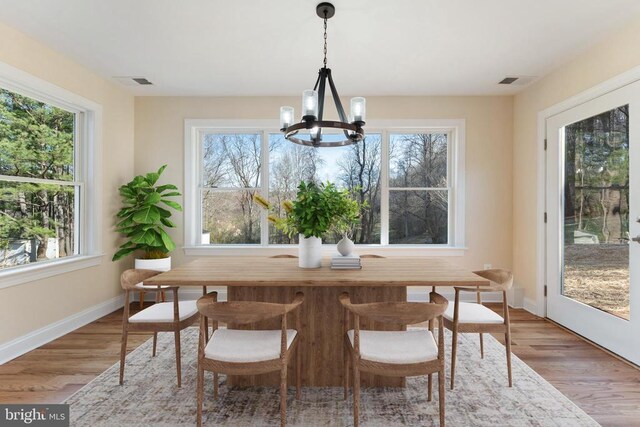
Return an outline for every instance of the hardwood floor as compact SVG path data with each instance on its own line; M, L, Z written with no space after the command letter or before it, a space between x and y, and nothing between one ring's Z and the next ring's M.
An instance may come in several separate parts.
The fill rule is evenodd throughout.
M590 415L604 426L640 426L640 370L596 347L588 342L547 320L536 317L523 310L511 309L513 353L521 359ZM12 361L0 366L0 403L52 403L61 402L118 361L121 330L121 309ZM151 334L133 333L129 335L128 351L132 350L150 338ZM132 311L138 308L136 302L132 307Z

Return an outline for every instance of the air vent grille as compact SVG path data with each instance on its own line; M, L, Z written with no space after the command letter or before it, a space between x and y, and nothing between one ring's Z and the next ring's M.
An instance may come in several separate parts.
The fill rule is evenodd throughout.
M527 85L536 79L536 77L534 76L509 76L502 79L499 83L499 84L504 85L509 85L513 84L515 86L523 86Z
M112 79L126 86L152 85L154 84L145 77L137 76L116 76L111 78Z

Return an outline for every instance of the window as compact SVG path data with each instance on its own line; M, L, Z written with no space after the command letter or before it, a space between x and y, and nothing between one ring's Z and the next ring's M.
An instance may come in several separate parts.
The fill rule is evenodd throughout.
M99 117L99 106L26 74L7 67L0 70L14 77L11 81L0 76L0 276L3 280L3 287L99 263L99 257L93 256L99 243L96 219L99 211L99 203L93 195L99 173L99 163L93 157L96 146L93 131ZM23 274L35 271L31 267L38 267L37 276ZM44 273L40 266L49 269Z
M442 248L463 248L463 174L464 120L417 122L410 127L399 121L379 124L386 126L367 126L367 135L361 143L344 147L317 149L297 145L285 140L270 121L250 121L186 120L185 125L185 168L186 172L185 217L187 250L239 246L273 247L297 243L297 236L291 238L273 227L268 221L266 212L253 203L252 198L256 192L267 197L276 210L282 209L282 202L296 197L297 186L301 180L330 181L342 188L349 189L357 200L366 206L361 213L361 225L353 231L352 239L358 244L385 247ZM325 236L323 243L336 243L340 236ZM327 134L326 140L339 139L342 135Z
M389 168L389 244L449 244L449 238L449 176L448 157L449 137L448 133L390 133Z

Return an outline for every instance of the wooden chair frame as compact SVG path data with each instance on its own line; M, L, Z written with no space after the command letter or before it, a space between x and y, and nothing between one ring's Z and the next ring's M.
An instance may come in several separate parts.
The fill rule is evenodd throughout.
M511 342L510 323L509 310L507 296L507 290L510 289L513 283L513 277L511 273L505 270L495 269L489 270L475 271L474 273L491 281L493 285L486 287L455 287L454 314L453 321L444 318L444 326L452 331L452 347L450 388L454 389L455 372L457 349L457 337L458 333L479 333L481 356L482 359L484 355L483 333L505 333L505 342L508 377L508 386L512 387ZM502 292L503 318L503 323L459 323L460 292L476 292L477 300L477 304L482 304L481 293L486 292Z
M299 308L304 300L303 292L298 292L291 304L283 304L247 301L217 302L217 292L214 291L198 299L198 310L201 315L198 355L197 390L197 425L201 427L204 393L204 370L214 372L214 399L218 398L218 374L223 373L229 375L256 375L280 370L280 389L281 427L286 426L287 368L293 352L296 352L296 398L299 399L301 388L301 354L297 346L301 331L301 322L299 310L296 314L296 335L290 346L287 345L287 314ZM207 358L204 353L208 340L208 334L206 321L209 317L212 321L213 331L217 329L219 321L231 325L251 324L270 319L281 316L281 346L279 358L256 362L226 362Z
M130 269L123 272L121 276L121 285L125 292L125 297L123 317L123 326L121 344L119 384L123 386L128 333L131 332L153 332L153 345L152 356L155 357L157 345L157 336L158 332L174 332L176 359L177 381L178 387L181 387L181 366L180 331L185 328L195 323L199 315L198 313L180 321L179 308L178 287L145 287L145 292L156 292L156 303L159 303L160 293L166 291L171 291L173 294L173 322L129 322L130 314L131 293L141 289L135 285L161 273L160 271L137 269Z
M438 335L438 358L427 362L407 364L384 363L362 359L360 352L360 317L366 317L377 322L404 325L416 324L437 319L441 326L442 316L449 302L445 298L434 292L430 293L430 303L396 302L389 302L358 304L351 303L349 294L345 292L338 298L344 309L344 400L348 398L349 380L349 369L350 363L353 373L353 392L354 402L353 406L354 426L359 426L360 384L360 371L377 375L402 377L428 375L428 401L432 401L432 384L431 377L433 373L438 373L440 426L445 427L445 355L444 330L440 329ZM354 335L353 346L348 336L350 314L353 314Z

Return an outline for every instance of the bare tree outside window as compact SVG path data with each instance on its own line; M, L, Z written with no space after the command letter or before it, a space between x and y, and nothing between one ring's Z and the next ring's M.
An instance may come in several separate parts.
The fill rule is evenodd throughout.
M202 138L202 226L210 234L211 244L261 244L260 224L267 224L263 214L252 202L253 194L263 188L261 177L264 168L268 168L268 192L267 197L278 215L284 215L282 203L295 198L300 181L331 182L340 188L348 189L362 206L360 224L351 231L350 236L357 244L381 244L382 176L383 142L381 133L369 133L362 142L350 146L320 149L293 144L278 133L268 134L268 164L263 165L262 146L262 133L205 133ZM389 244L447 244L449 239L449 212L448 153L449 135L445 133L421 133L390 134L389 174ZM297 236L290 237L269 225L268 244L297 244ZM342 236L326 235L323 243L336 243ZM344 135L329 134L322 136L325 141L342 139Z
M425 134L392 134L390 140L389 190L389 243L394 244L448 244L448 201L449 197L448 180L448 135L443 133L427 133Z
M202 196L202 218L203 232L210 232L210 244L251 244L260 243L260 211L253 203L253 194L260 188L261 162L261 134L240 134L210 133L203 136Z

